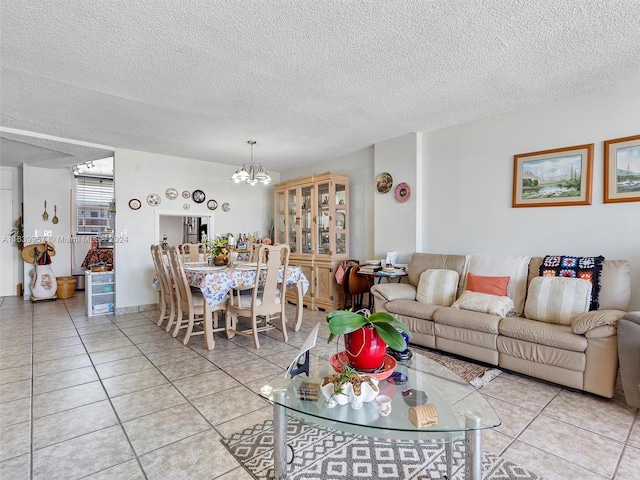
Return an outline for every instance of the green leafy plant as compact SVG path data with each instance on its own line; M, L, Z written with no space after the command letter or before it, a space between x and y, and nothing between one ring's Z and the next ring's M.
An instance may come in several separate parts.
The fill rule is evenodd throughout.
M392 349L398 351L404 351L407 347L406 341L400 330L409 333L408 328L397 318L386 312L377 312L370 314L368 310L361 310L357 312L342 310L336 310L327 314L326 317L330 333L328 343L334 340L338 335L350 333L368 325L370 325L374 328L385 343Z
M208 249L208 256L212 258L221 258L225 260L227 259L227 255L229 251L228 246L228 238L221 238L217 240L210 240L207 245Z

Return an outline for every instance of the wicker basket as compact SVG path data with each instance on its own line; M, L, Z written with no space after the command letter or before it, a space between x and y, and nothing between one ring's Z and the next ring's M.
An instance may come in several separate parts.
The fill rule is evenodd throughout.
M57 296L61 299L65 299L72 298L74 294L77 280L76 280L75 276L64 276L62 277L56 277L57 285Z

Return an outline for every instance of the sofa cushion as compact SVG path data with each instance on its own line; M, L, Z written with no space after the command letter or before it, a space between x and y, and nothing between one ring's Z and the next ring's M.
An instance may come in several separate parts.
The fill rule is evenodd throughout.
M418 318L420 319L431 320L434 312L438 309L443 307L433 304L426 304L418 302L414 300L402 300L400 299L385 303L385 308L389 313Z
M407 277L410 284L417 287L422 272L428 269L440 269L455 270L459 274L461 279L467 258L465 255L453 255L441 254L419 253L417 252L412 255L407 271L408 275Z
M469 291L465 290L461 296L450 306L460 309L486 313L503 317L513 310L514 304L513 300L509 297Z
M458 286L459 275L456 271L443 269L428 269L421 274L419 283L417 287L416 300L421 303L441 305L442 306L449 306L454 302Z
M572 278L579 278L590 281L592 285L590 296L590 310L597 310L599 306L600 277L603 266L604 256L590 257L582 257L558 255L549 255L544 257L539 272L540 276L553 276Z
M584 372L586 367L586 353L568 350L500 335L497 338L497 348L500 353L500 361L499 366L509 367L504 365L503 356L504 355L525 361L531 364L541 364L578 372ZM539 376L540 372L538 368L530 373L534 376ZM558 383L565 384L561 378L557 378ZM581 385L575 388L582 388Z
M465 273L466 280L466 272L471 272L478 275L493 276L506 276L510 277L507 294L514 302L514 312L520 315L523 311L527 289L527 281L529 261L531 257L527 256L494 255L484 254L473 254L470 258ZM464 285L462 289L467 289Z
M574 334L569 326L547 323L520 317L508 317L501 321L499 327L499 334L512 338L572 351L584 352L587 346L587 341L583 335Z
M490 314L472 311L463 310L451 307L439 307L433 314L433 319L437 324L460 328L474 332L484 332L498 335L498 327L502 317Z
M510 277L501 277L476 275L471 272L468 272L466 280L466 290L493 295L503 296L507 296L507 289Z
M525 317L539 321L567 325L571 325L573 319L589 309L591 289L591 283L587 280L575 278L553 277L536 277L530 282L525 307Z

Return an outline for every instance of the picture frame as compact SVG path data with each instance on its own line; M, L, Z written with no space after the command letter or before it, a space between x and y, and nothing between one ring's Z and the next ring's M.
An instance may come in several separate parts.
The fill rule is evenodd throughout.
M636 135L604 141L604 203L611 203L640 201L640 135Z
M592 180L594 143L522 154L514 155L514 166L512 207L572 206L577 205L590 205L592 196Z

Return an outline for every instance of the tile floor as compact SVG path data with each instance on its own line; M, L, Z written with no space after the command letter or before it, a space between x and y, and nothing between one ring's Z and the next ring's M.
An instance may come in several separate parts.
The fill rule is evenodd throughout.
M203 350L202 336L194 338L187 347L156 326L157 311L115 316L85 317L83 292L77 292L72 299L32 304L17 297L0 298L0 476L3 480L100 479L192 479L251 480L249 476L220 443L220 438L271 417L271 407L252 392L285 368L316 322L324 322L324 313L305 310L302 331L292 332L287 345L277 330L263 335L261 350L255 350L250 339L237 336L230 341L218 336L214 351ZM504 425L485 434L483 449L501 455L548 479L638 479L640 470L640 413L624 403L620 391L612 401L570 390L514 374L504 373L481 390L500 414ZM319 341L319 348L336 348Z

